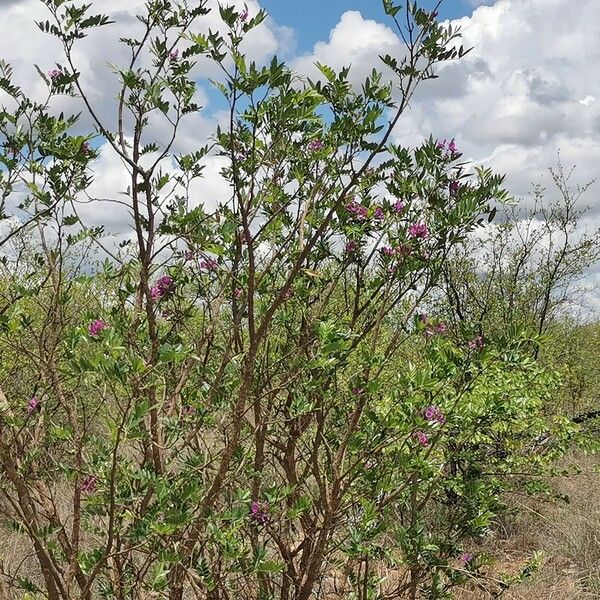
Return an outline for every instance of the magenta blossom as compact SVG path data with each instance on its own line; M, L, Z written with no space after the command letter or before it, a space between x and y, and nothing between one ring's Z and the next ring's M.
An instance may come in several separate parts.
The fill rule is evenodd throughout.
M322 150L325 146L325 145L322 140L318 139L313 139L315 140L310 141L307 147L309 151L314 152Z
M235 299L240 299L243 293L243 292L242 288L236 288L233 294Z
M293 288L289 287L283 294L283 298L286 300L289 300L293 295L294 293Z
M464 552L459 558L459 559L462 563L467 564L472 561L474 557L471 553L467 552Z
M450 141L445 139L437 142L437 148L441 150L448 156L452 157L458 153L456 143L453 137Z
M392 205L392 209L394 213L399 214L403 212L405 207L402 201L398 200L395 204Z
M62 75L62 73L60 70L56 69L51 69L53 70L48 71L48 75L51 80L53 81Z
M159 278L156 282L154 286L151 287L150 291L151 297L153 301L157 301L161 299L174 291L174 282L172 278L168 275L164 275Z
M81 491L85 493L93 493L96 488L96 477L93 475L88 475L84 480L81 485Z
M411 237L422 239L426 239L429 233L428 228L426 223L422 222L416 222L409 226L408 232Z
M178 60L179 56L179 49L173 49L169 54L169 60L173 62Z
M425 337L430 338L437 334L442 334L446 333L448 329L446 324L443 321L434 325L429 325L425 332Z
M461 185L460 181L454 180L450 182L449 187L449 191L451 196L453 197L457 195L460 189Z
M218 265L217 261L211 258L207 258L207 259L201 261L199 266L201 267L199 268L209 271L216 271L218 267Z
M483 348L484 344L484 340L482 336L478 336L468 342L468 348L472 350L478 350Z
M100 334L103 330L108 328L109 326L104 320L100 319L96 319L90 323L89 328L88 326L88 331L91 336L96 336Z
M245 23L247 20L249 16L249 12L247 8L245 8L245 9L239 16L239 18L240 22Z
M184 405L181 409L181 417L184 418L190 417L196 414L196 409L194 406L188 405Z
M345 248L346 253L353 253L358 248L357 243L351 240L346 243Z
M373 214L374 218L378 220L382 220L385 218L385 214L382 208L383 207L376 207Z
M267 501L259 501L255 500L251 502L250 511L250 516L251 520L260 525L263 525L269 522L270 518L268 511L269 511L269 505Z
M393 257L395 255L396 251L394 248L387 246L381 248L381 253L385 256L389 257Z
M368 216L368 211L366 207L365 207L355 200L346 205L346 210L351 214L359 221L363 221L367 220Z
M423 432L419 431L414 433L414 437L421 446L425 447L429 445L429 437Z
M423 415L426 420L432 424L438 423L436 424L443 425L445 422L445 417L441 411L438 407L432 405L428 407L423 411Z
M34 411L40 407L40 402L38 398L34 396L28 401L26 410L28 415L32 414Z

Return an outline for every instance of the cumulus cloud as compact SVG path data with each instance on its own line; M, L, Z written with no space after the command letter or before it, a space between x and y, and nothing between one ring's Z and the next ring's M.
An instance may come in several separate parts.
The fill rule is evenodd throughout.
M342 16L340 21L332 31L327 42L321 41L316 43L312 53L298 57L293 63L293 67L301 73L314 77L320 75L313 63L319 62L338 70L347 66L351 67L351 80L355 82L362 82L371 72L374 66L382 66L378 56L388 54L399 57L403 52L402 43L396 35L387 25L363 18L359 11L347 11Z

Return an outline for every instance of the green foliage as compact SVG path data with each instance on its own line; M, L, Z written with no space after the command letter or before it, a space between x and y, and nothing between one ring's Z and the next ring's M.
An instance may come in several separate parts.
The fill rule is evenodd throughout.
M401 6L383 3L409 47L404 57L383 57L393 80L374 70L360 87L351 81L351 70L318 65L322 79L305 81L276 59L259 66L246 58L241 41L266 18L220 5L221 29L199 34L192 30L208 11L207 4L150 0L140 18L145 36L121 41L131 50L131 64L113 68L121 86L115 109L131 121L112 132L91 107L74 63L75 41L110 21L68 1L46 1L52 20L39 27L62 42L67 66L48 73L49 98L62 92L81 96L104 143L129 169L130 185L118 200L130 211L133 237L116 250L101 227L87 228L78 203L92 181L95 153L84 136L73 134L78 120L26 99L3 64L0 84L15 103L0 114L0 129L8 139L2 159L2 217L9 217L7 200L23 185L29 218L1 242L5 254L0 281L0 384L4 390L0 426L0 514L17 529L40 568L31 582L17 569L9 581L48 600L165 596L177 600L192 594L210 599L249 595L258 599L306 600L328 594L332 576L345 576L347 598L448 598L456 586L470 581L486 587L486 556L464 557L505 511L505 492L515 488L542 493L541 478L565 451L577 427L545 410L559 382L555 371L531 357L541 340L517 329L475 336L479 323L471 319L451 332L443 322L415 314L440 282L450 255L508 199L501 176L463 163L459 152L431 138L413 149L389 142L418 83L434 77L434 66L465 53L455 42L458 34L412 3L405 6L406 22L400 23ZM224 75L215 85L228 105L229 119L203 147L175 156L174 141L188 114L201 109L193 101L197 83L192 76L195 57L212 62ZM232 195L198 202L191 187L213 157L219 157ZM168 125L168 137L149 127L152 117ZM103 265L91 261L97 244L103 252Z

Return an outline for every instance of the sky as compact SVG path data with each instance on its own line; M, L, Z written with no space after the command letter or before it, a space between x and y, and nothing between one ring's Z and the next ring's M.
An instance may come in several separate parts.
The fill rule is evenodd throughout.
M385 17L382 7L382 3L378 0L264 0L261 5L266 9L276 22L294 29L298 52L308 52L317 41L327 39L330 30L334 28L343 13L350 10L360 12L364 18L383 21ZM453 19L470 14L474 7L474 2L470 0L446 0L440 7L440 19ZM420 4L423 8L430 9L436 4L435 0L428 0Z
M596 72L600 59L600 0L443 0L438 17L461 29L464 46L474 48L463 60L445 64L438 72L439 77L422 85L395 133L395 142L414 146L430 135L438 139L454 138L464 157L507 175L507 188L526 203L534 183L548 184L548 168L557 163L558 152L565 167L576 166L573 182L584 183L600 175L600 78ZM274 53L283 58L298 72L315 77L315 60L337 69L351 65L350 79L359 84L383 54L400 55L403 47L377 0L227 0L242 9L246 2L251 16L264 6L271 17L249 36L244 45L249 58L267 62ZM108 63L123 64L127 59L126 50L114 41L138 27L135 17L145 0L91 0L97 9L115 16L117 24L95 33L76 47L75 57L85 87L103 118L114 122L115 82ZM44 95L46 88L32 65L48 70L62 57L59 46L35 27L32 20L48 17L40 0L0 0L0 57L11 61L17 81L31 94ZM202 145L225 115L207 85L200 84L196 96L205 110L191 117L178 142L178 149L188 151ZM113 197L127 187L127 175L115 156L101 147L93 191L96 197ZM209 158L201 198L215 198L228 193L219 175L220 162ZM127 213L108 212L100 204L87 207L90 225L108 220L110 228L127 228ZM590 189L583 201L592 207L585 224L596 228L600 223L600 184ZM71 100L58 100L60 109L79 111L80 107ZM219 27L215 12L206 18L206 27ZM434 0L421 0L423 8L432 8ZM153 123L159 135L164 123ZM214 73L198 72L199 80ZM600 272L592 275L600 284Z

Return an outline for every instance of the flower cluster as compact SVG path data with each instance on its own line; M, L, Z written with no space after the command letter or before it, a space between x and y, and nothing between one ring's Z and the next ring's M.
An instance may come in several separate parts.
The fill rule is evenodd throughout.
M39 408L40 404L40 402L38 398L34 396L28 401L26 410L28 415L32 414L35 410Z
M60 70L56 69L51 69L53 70L48 71L48 75L51 80L51 81L55 81L56 79L62 75L62 73Z
M419 239L425 239L428 237L429 233L428 227L426 223L422 222L415 222L409 226L408 233L410 236Z
M358 249L358 245L355 241L350 240L346 243L345 248L345 252L349 254L353 253L354 252Z
M451 197L456 197L461 187L461 183L457 180L454 180L449 183L449 192Z
M209 258L201 260L199 265L202 270L212 271L216 271L218 267L218 265L217 261L211 258Z
M483 348L484 344L484 340L482 336L478 336L468 342L468 348L472 350L479 350Z
M109 327L108 323L101 319L96 319L90 323L89 328L88 326L88 331L91 336L98 336L101 332Z
M168 295L173 292L174 288L174 282L171 276L165 275L158 279L156 283L151 287L150 291L151 297L153 301L157 301Z
M398 200L392 205L392 209L395 214L400 214L404 211L405 207L404 203L400 200Z
M437 334L445 334L448 329L447 325L443 321L433 325L428 326L425 332L425 336L428 338L432 337Z
M314 152L316 152L322 150L325 146L325 145L322 140L318 139L313 139L315 140L310 141L307 147L309 151Z
M177 49L173 49L169 54L169 60L172 62L174 62L178 60L179 56L179 50Z
M241 23L245 23L248 19L249 15L249 12L247 8L245 8L243 12L239 15L239 20Z
M454 138L450 140L446 140L446 139L438 141L437 148L441 150L446 154L450 156L454 156L454 155L458 154L457 147Z
M84 480L81 485L81 491L85 493L91 493L95 491L96 487L96 477L93 475L88 475Z
M445 422L445 416L438 407L431 405L424 410L423 413L424 418L431 424L436 424L443 425Z
M425 433L421 431L418 431L413 434L413 436L416 440L421 446L426 447L429 445L429 438L426 433Z
M270 518L269 513L269 506L268 502L264 501L259 501L255 500L251 502L250 511L250 519L254 522L260 525L263 525L269 522Z
M365 222L368 218L368 209L364 206L355 200L346 205L346 210L358 221Z

